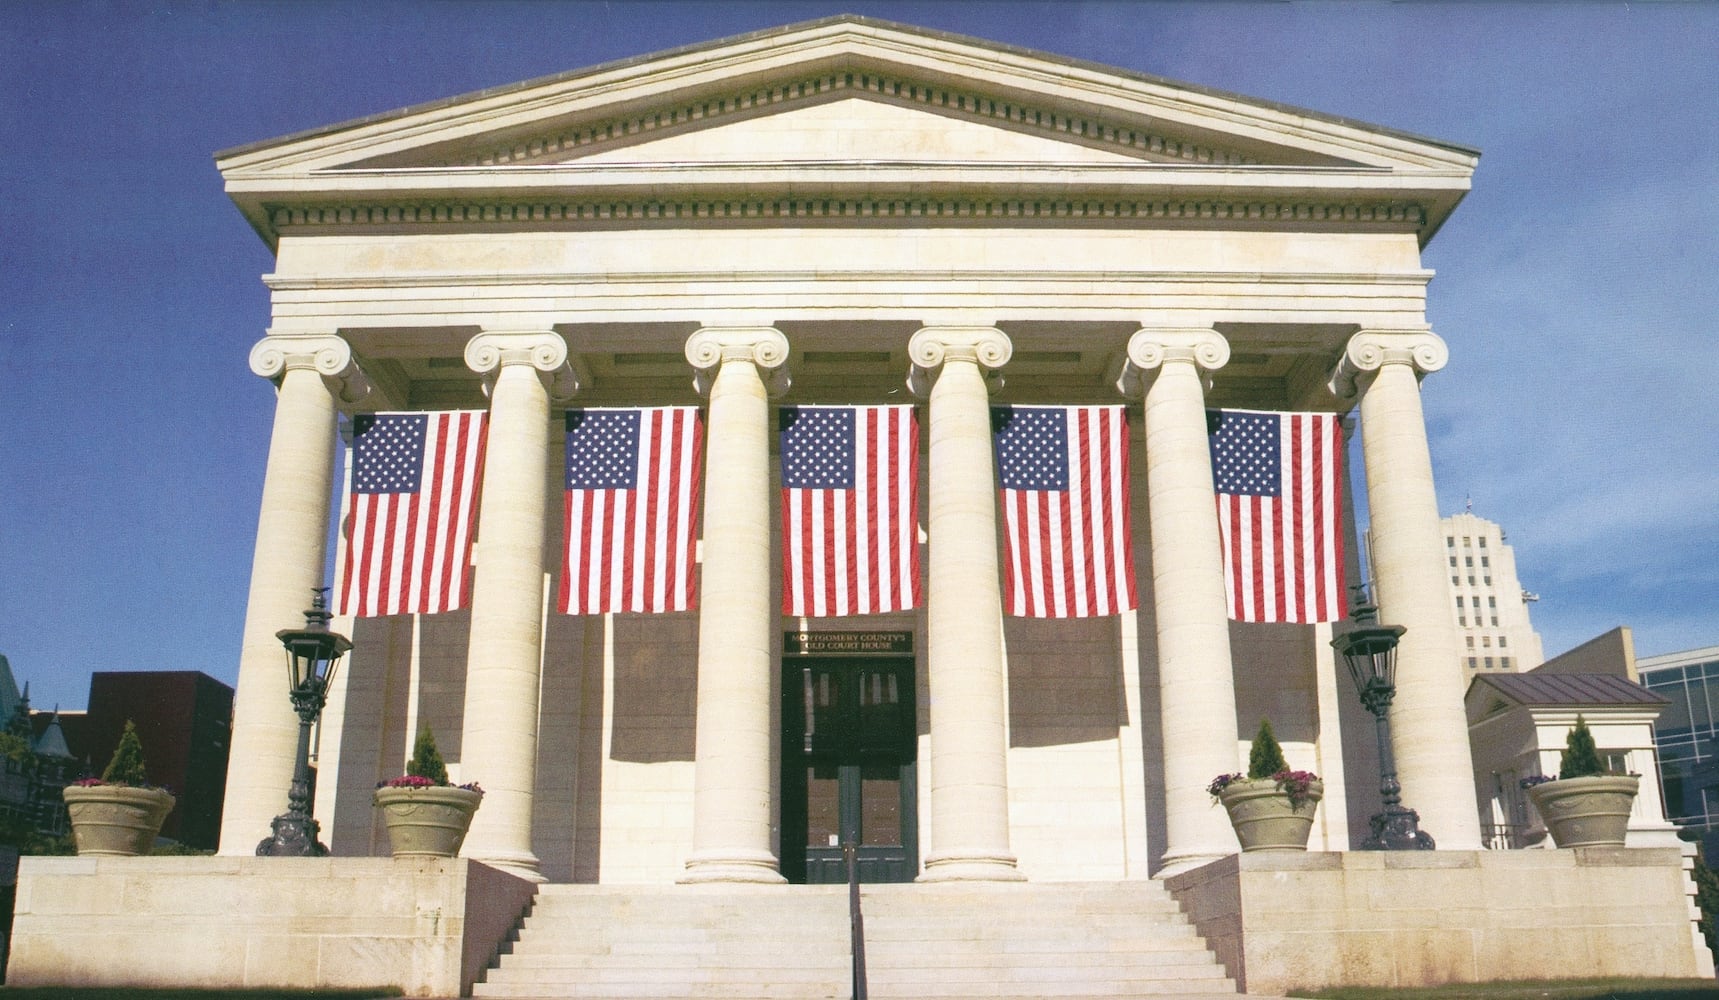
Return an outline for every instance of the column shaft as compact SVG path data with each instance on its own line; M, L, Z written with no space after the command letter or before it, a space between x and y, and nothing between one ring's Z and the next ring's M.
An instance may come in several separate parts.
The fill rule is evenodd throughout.
M927 853L921 881L1023 879L1011 849L1007 775L1006 668L1002 640L996 517L997 497L988 393L979 363L995 368L1008 359L1008 342L998 330L925 330L915 335L909 351L917 365L941 368L930 393L927 608L932 850Z
M493 371L473 588L459 774L462 780L479 782L485 790L484 802L475 815L461 854L542 881L532 842L542 644L550 417L550 401L544 373L565 366L565 347L555 334L481 334L467 346L467 362L478 371Z
M250 855L269 833L271 818L285 810L294 768L299 725L287 694L290 686L284 649L275 634L280 629L302 627L313 588L323 586L336 431L335 395L327 379L351 371L350 350L335 337L282 337L265 338L252 353L253 371L280 379L259 517L234 706L233 733L222 820L219 852L224 855Z
M698 649L693 851L686 861L682 882L782 882L772 844L772 629L769 437L769 407L759 365L775 367L786 353L786 342L775 330L703 330L688 341L688 358L704 370L717 369L708 395Z
M1415 363L1407 351L1394 349L1369 359L1375 372L1360 401L1361 427L1371 524L1371 552L1381 621L1407 627L1398 649L1397 692L1391 711L1392 741L1405 804L1421 813L1421 827L1434 837L1440 849L1477 850L1481 845L1456 632L1450 609L1445 556ZM1442 342L1437 363L1426 368L1443 367Z
M1158 368L1144 402L1145 442L1166 805L1166 841L1159 875L1170 874L1238 850L1225 813L1213 806L1205 787L1218 774L1235 771L1239 762L1236 708L1221 546L1208 437L1201 368L1216 369L1228 359L1228 344L1211 330L1168 331L1143 330L1130 342L1130 362L1141 368Z

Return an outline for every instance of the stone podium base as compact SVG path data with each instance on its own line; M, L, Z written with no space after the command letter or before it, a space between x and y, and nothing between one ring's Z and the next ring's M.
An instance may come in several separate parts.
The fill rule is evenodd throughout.
M1231 856L1163 880L1231 977L1250 994L1346 986L1413 987L1447 983L1613 976L1690 977L1715 975L1712 958L1694 925L1693 891L1677 848L1559 850L1305 853L1265 852Z
M168 858L28 857L21 859L7 985L265 988L338 988L399 987L407 996L465 996L529 904L537 887L529 881L465 859L293 858L180 857Z

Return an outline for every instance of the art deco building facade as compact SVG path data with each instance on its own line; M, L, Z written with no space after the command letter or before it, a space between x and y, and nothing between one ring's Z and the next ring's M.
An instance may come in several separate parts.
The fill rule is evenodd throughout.
M1446 364L1446 345L1427 326L1424 248L1467 190L1477 153L1459 146L1114 69L865 19L834 18L578 71L228 150L217 157L229 193L274 254L271 326L251 362L278 390L241 661L221 851L248 854L283 804L296 742L274 632L293 625L323 575L342 413L487 409L489 426L471 606L455 613L337 620L356 643L321 726L317 812L335 854L382 853L370 789L399 770L418 726L431 725L457 778L486 788L465 853L532 877L585 882L818 879L836 824L862 819L871 879L1122 879L1172 871L1237 850L1205 784L1245 762L1245 736L1269 716L1295 765L1321 772L1327 788L1314 846L1345 849L1377 805L1371 729L1332 656L1332 625L1239 625L1227 621L1205 413L1210 406L1357 414L1381 617L1405 627L1394 724L1402 783L1442 849L1480 847L1446 565L1418 385ZM923 607L843 620L780 615L773 407L793 403L913 403L919 407ZM562 530L560 412L568 406L701 405L706 456L697 612L571 616L552 610ZM1127 404L1138 611L1086 619L1026 619L1001 614L991 403ZM813 747L802 694L885 690L846 723L857 743Z
M1441 520L1452 599L1462 645L1461 656L1468 677L1481 672L1530 670L1545 661L1541 639L1530 623L1528 604L1533 597L1518 580L1513 549L1507 542L1501 526L1466 511Z

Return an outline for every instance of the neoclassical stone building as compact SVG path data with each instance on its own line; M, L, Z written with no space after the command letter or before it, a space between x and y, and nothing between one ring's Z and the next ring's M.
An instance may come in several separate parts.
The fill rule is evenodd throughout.
M1382 619L1405 627L1393 731L1405 794L1443 850L1480 847L1462 693L1419 382L1445 365L1446 346L1428 327L1422 250L1467 191L1477 152L1444 142L1041 53L852 17L791 26L450 99L221 152L228 193L274 252L271 325L251 365L278 388L239 677L221 853L249 854L284 804L296 739L274 632L296 624L328 561L343 413L487 409L489 432L469 608L444 614L336 620L355 643L320 728L316 811L336 855L384 853L369 790L399 770L419 726L432 727L456 777L486 787L466 854L550 882L818 881L829 873L838 834L859 832L869 879L1116 880L1180 871L1237 849L1206 782L1245 763L1248 736L1269 716L1294 763L1326 777L1315 848L1345 850L1378 806L1371 728L1331 651L1332 625L1239 625L1227 621L1205 410L1215 406L1350 414L1359 437ZM919 408L922 607L853 619L782 616L775 407L794 404L914 403ZM1138 610L1109 618L1033 619L1002 615L990 403L1128 404ZM566 406L703 406L705 453L696 612L575 616L555 611Z

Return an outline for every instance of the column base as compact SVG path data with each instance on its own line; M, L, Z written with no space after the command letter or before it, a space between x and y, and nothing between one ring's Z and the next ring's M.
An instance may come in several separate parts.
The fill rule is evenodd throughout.
M927 856L924 871L915 881L922 882L1021 882L1027 880L1025 875L1019 870L1015 856L978 850L938 852Z
M487 865L535 883L543 883L549 880L540 872L540 860L530 852L502 852L498 851L484 852L461 851L461 856L473 861Z
M767 852L731 851L709 851L693 854L685 863L685 870L676 882L680 884L723 883L784 884L787 880L779 873L777 857Z

